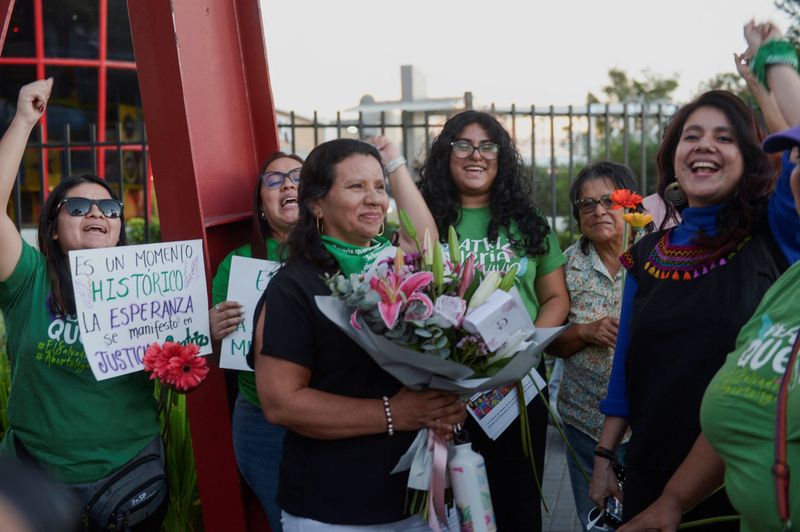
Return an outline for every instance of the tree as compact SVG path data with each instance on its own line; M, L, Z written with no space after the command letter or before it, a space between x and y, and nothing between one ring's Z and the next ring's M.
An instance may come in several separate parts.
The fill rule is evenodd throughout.
M783 12L789 17L790 25L786 32L786 38L793 42L797 48L800 43L800 0L775 0L774 4L776 8Z
M725 72L717 74L699 85L697 92L695 96L699 95L710 90L725 90L733 93L746 102L751 106L755 105L754 99L750 93L746 83L740 75L734 72Z
M663 103L670 102L672 94L678 87L678 75L666 76L659 75L647 70L643 71L641 79L630 77L624 70L613 68L608 70L609 84L602 89L606 96L603 101L590 92L587 96L588 103Z

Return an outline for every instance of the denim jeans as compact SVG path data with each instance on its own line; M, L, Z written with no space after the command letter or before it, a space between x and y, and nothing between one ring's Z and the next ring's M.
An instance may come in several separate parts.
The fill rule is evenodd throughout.
M265 418L262 410L239 394L236 399L233 415L233 443L236 460L241 474L258 498L267 515L272 532L282 532L281 521L281 511L276 502L279 474L285 429L272 424Z
M377 525L333 525L306 518L299 517L283 512L283 523L285 532L429 532L433 529L419 516L415 515L401 521ZM456 513L453 509L448 509L447 525L441 527L441 532L458 532L459 525Z
M588 523L588 514L596 506L588 495L589 489L589 483L585 480L571 454L566 449L569 475L576 509L583 530L585 530ZM565 423L563 427L567 440L579 458L580 462L590 479L593 473L594 451L599 442L577 428ZM617 459L620 463L624 463L624 457L627 444L621 444L617 449ZM607 529L594 526L591 531L601 531Z

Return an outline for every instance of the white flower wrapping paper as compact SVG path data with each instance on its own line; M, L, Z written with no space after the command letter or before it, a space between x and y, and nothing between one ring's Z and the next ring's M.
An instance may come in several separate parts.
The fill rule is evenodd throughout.
M475 372L467 366L395 344L384 336L375 333L359 318L360 331L351 325L352 310L344 301L332 296L315 296L316 303L321 312L370 355L376 363L410 389L436 389L457 393L463 398L519 381L533 368L539 364L543 351L566 327L536 328L531 336L510 349L504 347L497 351L511 358L507 365L491 378L472 378ZM441 438L429 438L429 430L424 428L419 431L415 440L391 472L395 474L409 469L408 487L420 491L428 491L430 504L428 521L433 530L439 530L437 525L444 515L443 508L438 508L433 495L439 485L442 492L437 494L442 501L444 487L447 482L446 473L441 471L437 472L437 482L433 482L435 453L449 452Z
M351 309L344 302L333 296L316 296L315 300L320 311L371 356L379 366L399 380L405 386L413 390L436 389L454 392L466 398L478 392L490 390L521 380L531 369L539 364L543 351L566 327L537 328L527 340L520 345L525 347L514 353L508 364L491 378L473 378L473 371L464 365L398 345L381 335L374 333L359 319L361 330L354 329L350 323Z

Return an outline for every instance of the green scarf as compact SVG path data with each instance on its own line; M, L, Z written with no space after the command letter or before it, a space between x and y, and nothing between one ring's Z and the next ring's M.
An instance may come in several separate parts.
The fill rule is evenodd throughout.
M389 240L383 237L378 236L371 240L370 245L365 247L352 245L333 238L328 236L323 235L321 238L324 246L337 262L343 274L348 276L352 274L356 274L361 272L375 260L382 251L390 245Z

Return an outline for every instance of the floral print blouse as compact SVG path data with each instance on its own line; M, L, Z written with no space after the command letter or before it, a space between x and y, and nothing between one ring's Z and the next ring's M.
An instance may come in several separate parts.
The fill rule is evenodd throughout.
M588 345L564 361L564 372L558 395L558 410L564 422L599 440L605 416L599 412L599 400L605 398L615 350L606 346ZM619 316L622 290L622 267L613 279L591 243L587 254L582 253L579 242L569 247L564 253L567 260L565 270L567 286L571 301L568 323L591 323L605 316Z

